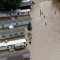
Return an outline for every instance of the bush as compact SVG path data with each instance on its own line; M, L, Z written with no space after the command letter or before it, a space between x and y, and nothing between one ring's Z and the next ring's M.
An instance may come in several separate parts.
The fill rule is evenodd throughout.
M0 3L0 10L14 10L18 8L19 8L20 4L22 0L1 0Z
M27 29L30 31L32 30L32 27L30 22L29 21Z

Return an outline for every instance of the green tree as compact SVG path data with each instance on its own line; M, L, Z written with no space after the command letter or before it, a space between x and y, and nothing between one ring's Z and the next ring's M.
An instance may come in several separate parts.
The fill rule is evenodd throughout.
M32 30L32 27L30 22L29 21L27 29L30 31Z
M1 9L4 10L14 10L18 8L19 8L20 4L22 0L1 0L0 3L0 11Z
M59 1L60 3L60 0L58 0Z

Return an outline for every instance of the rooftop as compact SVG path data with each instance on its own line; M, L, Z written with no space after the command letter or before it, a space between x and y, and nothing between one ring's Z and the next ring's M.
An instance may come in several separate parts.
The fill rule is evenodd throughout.
M8 30L0 31L0 35L3 34L1 35L5 34L9 34L22 31L24 31L26 30L22 28L22 29L19 28L17 29Z
M4 21L2 22L1 20L0 25L7 24L19 22L30 20L32 20L31 17L27 17L29 18L22 18L10 20Z
M25 57L22 55L30 54L29 50L23 50L16 52L17 51L14 52L2 55L0 55L0 60L2 59L3 60L25 60Z
M21 2L28 2L32 0L30 0L24 0Z
M0 14L9 14L13 13L14 14L20 12L18 13L25 12L30 12L30 9L26 9L20 10L22 9L17 9L14 11L0 11Z
M21 45L21 42L26 42L26 40L24 39L19 39L17 40L9 41L6 43L4 42L0 43L0 47L5 46L7 46L13 44L19 44L20 43Z

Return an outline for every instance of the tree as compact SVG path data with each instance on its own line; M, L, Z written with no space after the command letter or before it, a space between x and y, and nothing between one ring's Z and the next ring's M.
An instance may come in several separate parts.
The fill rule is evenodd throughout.
M32 27L30 22L29 21L27 29L30 31L32 30Z
M0 10L14 10L18 8L19 8L20 4L22 0L1 0L0 3Z
M60 3L60 0L58 0L59 1Z

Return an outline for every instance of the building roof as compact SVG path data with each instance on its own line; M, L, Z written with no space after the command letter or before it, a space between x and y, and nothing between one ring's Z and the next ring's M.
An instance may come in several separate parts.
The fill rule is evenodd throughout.
M10 56L6 58L0 59L1 60L25 60L22 55L13 55L15 56Z
M7 60L25 60L22 55L15 55L13 56L7 57Z
M25 60L25 57L24 59L23 55L30 54L30 51L28 50L21 50L23 51L13 52L8 54L0 55L0 60Z
M7 41L9 42L5 43L6 42L0 43L0 47L5 46L11 45L14 44L20 44L21 46L22 42L26 42L26 40L24 39L17 39L19 40Z
M20 5L20 7L27 6L31 6L33 4L30 2L22 2Z
M28 2L32 0L30 0L22 0L22 2Z
M16 9L15 11L16 13L21 12L30 12L30 9L26 9L22 10L20 9Z
M12 34L17 32L21 32L21 31L25 32L25 29L21 28L23 29L16 28L18 29L7 30L3 31L0 31L0 35L8 34Z
M17 9L13 11L0 11L0 14L12 14L13 13L14 14L20 12L18 13L25 12L30 12L30 9L26 9L20 10L22 9ZM26 5L26 3L23 4ZM28 2L27 4L29 4Z
M13 23L21 22L26 21L32 20L31 17L27 17L29 18L23 18L11 20L6 21L2 22L0 22L0 25L8 24Z

